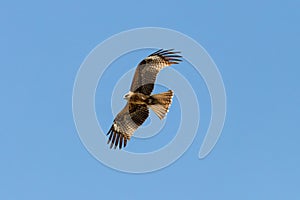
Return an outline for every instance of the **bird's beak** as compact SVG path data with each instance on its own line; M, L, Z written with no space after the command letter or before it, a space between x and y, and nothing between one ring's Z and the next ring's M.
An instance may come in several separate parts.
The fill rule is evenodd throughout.
M131 92L128 93L123 96L124 99L129 100L131 96Z

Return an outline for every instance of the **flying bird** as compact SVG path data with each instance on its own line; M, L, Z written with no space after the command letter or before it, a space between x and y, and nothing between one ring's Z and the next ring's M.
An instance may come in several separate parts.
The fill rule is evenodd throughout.
M183 60L179 59L183 56L177 55L181 52L177 52L172 49L166 50L160 49L147 57L139 63L136 69L129 92L124 97L127 101L127 103L123 109L118 113L114 120L112 125L107 134L109 138L107 143L110 144L110 148L114 147L115 148L119 147L119 149L126 146L128 141L138 127L142 125L149 115L149 108L151 108L160 119L163 119L169 110L172 100L174 94L172 90L158 94L151 95L154 88L155 81L158 74L162 69L173 64L177 64Z

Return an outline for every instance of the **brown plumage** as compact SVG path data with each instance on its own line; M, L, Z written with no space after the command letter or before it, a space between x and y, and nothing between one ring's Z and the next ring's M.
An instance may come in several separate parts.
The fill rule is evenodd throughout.
M179 52L174 52L173 49L165 50L161 49L156 51L140 62L136 69L129 93L124 97L128 102L115 118L111 127L107 134L109 136L108 143L111 143L110 148L115 147L113 148L119 147L119 149L126 146L128 141L138 127L142 125L149 115L149 107L153 110L160 119L163 119L168 111L172 102L172 98L174 94L172 90L158 94L151 95L152 90L153 91L156 78L160 70L173 64L177 64L182 61Z

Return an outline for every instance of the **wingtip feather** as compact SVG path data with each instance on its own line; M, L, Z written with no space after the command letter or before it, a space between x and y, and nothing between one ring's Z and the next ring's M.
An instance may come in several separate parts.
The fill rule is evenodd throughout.
M155 52L148 56L159 56L165 60L166 61L171 65L172 64L179 64L177 63L182 62L182 59L178 59L183 57L181 55L177 55L181 53L180 51L174 51L174 49L170 49L162 50L164 49L159 49L159 50Z

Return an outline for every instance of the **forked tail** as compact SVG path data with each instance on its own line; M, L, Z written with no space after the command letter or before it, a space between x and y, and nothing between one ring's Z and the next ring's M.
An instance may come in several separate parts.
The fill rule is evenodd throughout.
M163 119L166 115L169 110L169 108L172 102L173 94L174 94L172 90L169 90L169 91L158 94L151 95L148 102L148 105L155 113L160 119Z

